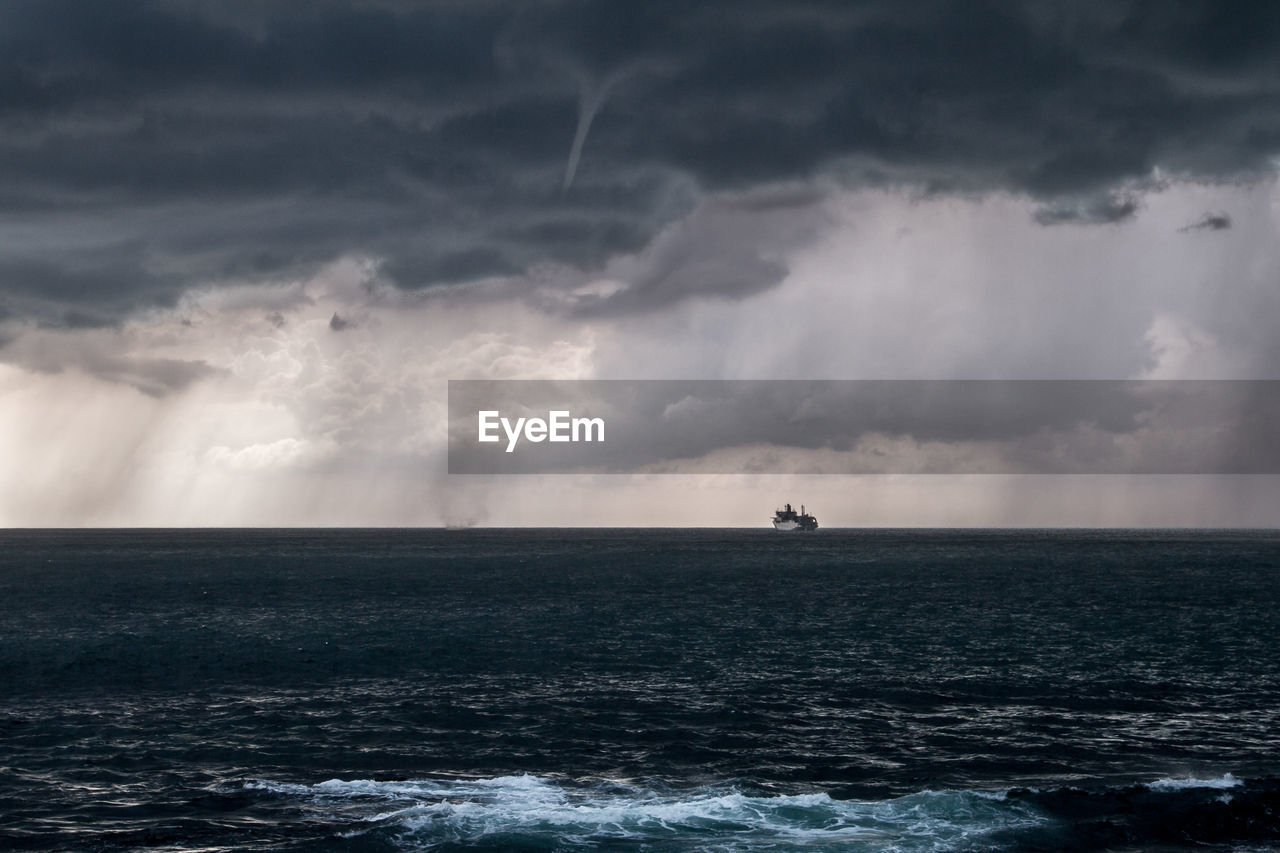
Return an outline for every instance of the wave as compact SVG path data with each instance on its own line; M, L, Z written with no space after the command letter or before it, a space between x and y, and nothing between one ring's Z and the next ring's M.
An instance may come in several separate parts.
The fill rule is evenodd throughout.
M608 782L577 784L536 776L401 781L331 780L313 785L258 781L245 788L301 801L339 825L336 830L346 837L375 836L405 850L474 849L586 849L755 851L820 850L914 851L1015 850L1099 850L1111 847L1154 844L1174 846L1226 843L1265 845L1280 842L1280 784L1271 779L1246 782L1228 774L1217 778L1160 779L1127 787L1036 789L923 791L884 800L838 800L825 793L762 795L725 785L681 789Z
M1228 789L1243 786L1243 780L1238 779L1232 773L1227 773L1220 777L1206 779L1190 776L1174 778L1163 778L1147 784L1148 789L1158 791L1174 791L1201 788L1208 789Z
M822 793L765 796L746 794L730 786L712 786L678 791L616 783L570 786L532 775L470 780L430 780L393 782L333 780L310 786L261 782L249 786L279 794L308 797L317 804L345 811L345 820L370 824L369 829L393 830L407 849L429 849L451 845L484 847L553 849L625 843L628 849L778 850L797 849L849 849L923 851L956 849L996 830L1030 826L1040 819L1030 807L1007 803L1002 795L968 791L929 791L882 801L841 801ZM358 818L345 810L355 803L370 811Z

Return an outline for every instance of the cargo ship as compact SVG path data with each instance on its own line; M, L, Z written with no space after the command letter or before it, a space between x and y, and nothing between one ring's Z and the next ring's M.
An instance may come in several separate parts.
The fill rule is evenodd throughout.
M816 517L807 513L803 504L798 513L793 509L792 505L788 503L784 508L776 510L773 523L776 530L814 530L818 528L818 523Z

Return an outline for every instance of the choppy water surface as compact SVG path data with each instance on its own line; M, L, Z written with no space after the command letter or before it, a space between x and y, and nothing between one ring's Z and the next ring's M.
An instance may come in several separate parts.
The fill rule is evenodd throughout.
M1280 849L1280 534L1251 532L666 531L472 531L150 531L0 532L0 846L22 849L489 850L828 850Z

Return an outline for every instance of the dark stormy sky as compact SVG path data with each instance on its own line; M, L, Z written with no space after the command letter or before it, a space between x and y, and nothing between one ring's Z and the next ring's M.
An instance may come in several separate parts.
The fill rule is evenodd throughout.
M1280 189L1280 6L1272 2L752 2L281 0L10 0L0 7L0 454L0 524L754 524L780 500L805 500L834 524L1280 524L1280 492L1270 478L722 477L445 478L444 381L450 378L1280 378Z

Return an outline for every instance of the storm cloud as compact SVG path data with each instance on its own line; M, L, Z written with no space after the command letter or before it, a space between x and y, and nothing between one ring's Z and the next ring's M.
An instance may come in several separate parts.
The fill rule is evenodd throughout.
M1142 195L1175 180L1246 180L1270 172L1280 145L1280 7L1268 2L920 2L577 2L282 0L270 4L187 0L13 0L0 9L0 314L68 327L109 324L154 306L174 306L190 288L229 282L275 283L307 276L342 257L369 258L383 281L408 291L499 279L519 288L555 269L567 289L601 276L618 280L615 293L557 304L578 313L651 311L693 296L734 299L773 286L787 274L785 242L813 239L814 228L801 228L756 252L716 238L705 252L685 251L725 217L721 201L794 187L820 195L829 188L891 187L928 195L1005 192L1030 198L1042 225L1116 226L1142 214Z
M1186 226L1180 230L1184 232L1191 231L1218 231L1230 229L1232 225L1232 219L1227 213L1207 213L1195 222Z

